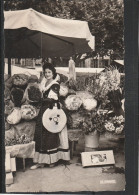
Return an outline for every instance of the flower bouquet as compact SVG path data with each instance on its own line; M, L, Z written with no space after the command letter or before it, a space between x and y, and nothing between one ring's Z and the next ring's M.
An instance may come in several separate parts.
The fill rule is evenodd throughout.
M93 132L96 132L96 130L99 134L104 132L105 130L104 128L105 122L108 118L108 115L106 114L102 114L104 113L97 112L97 110L94 110L96 111L88 112L86 113L84 118L82 122L81 120L80 127L84 133L84 134L88 135Z
M108 96L107 98L108 88L105 84L105 83L102 84L100 79L99 76L100 75L95 75L95 77L94 78L90 78L86 89L93 94L95 100L96 99L98 103L98 104L97 108L104 109L105 109L106 105L110 104L109 103Z
M110 117L108 111L103 111L101 112L97 110L94 110L96 111L86 113L86 114L85 118L81 121L80 126L85 136L85 147L96 148L99 146L99 140L100 134L104 134L108 139L118 139L124 137L124 126L125 120L123 116L118 116Z
M111 117L109 116L109 112L107 111L98 111L97 110L90 112L86 113L86 114L83 120L80 124L80 127L86 135L92 132L97 131L100 133L104 133L108 135L108 134L115 135L119 135L124 134L124 130L125 118L121 115L122 116L117 116Z
M91 78L89 84L88 82L87 90L91 92L94 96L95 99L99 102L98 107L100 109L102 109L113 110L114 112L117 116L124 115L124 113L121 107L122 103L121 102L122 98L122 94L120 86L121 78L120 74L117 68L113 67L109 67L111 68L105 70L105 72L99 73L101 74L95 76L91 81Z
M109 138L119 137L119 135L122 136L124 136L124 129L125 123L125 119L122 115L120 116L109 117L106 121L105 119L104 130L105 128L105 136Z
M99 146L99 142L100 134L105 131L104 126L106 118L104 117L108 116L103 114L104 113L97 112L97 109L91 112L87 112L86 111L85 116L83 120L80 125L80 127L82 130L85 137L85 151L88 151L88 148L95 149L97 149Z
M112 66L108 68L107 67L106 71L101 73L99 77L100 83L100 85L105 85L105 88L107 89L107 93L109 91L113 91L119 89L120 83L120 77L121 77L119 72L118 69Z
M121 106L122 105L121 101L123 97L122 96L122 91L120 87L121 83L121 77L119 72L117 68L113 67L110 67L110 68L106 70L106 72L101 74L99 78L100 79L100 83L103 83L106 87L107 85L108 90L107 94L108 100L109 100L112 107L114 113L118 116L123 115L124 117L124 112Z

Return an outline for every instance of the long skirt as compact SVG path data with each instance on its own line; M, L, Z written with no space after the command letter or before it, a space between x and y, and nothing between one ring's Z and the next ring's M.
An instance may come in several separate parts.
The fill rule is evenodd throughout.
M61 132L57 133L53 133L49 132L47 129L46 130L42 123L42 116L47 107L45 106L43 106L40 111L38 117L34 138L35 144L35 153L33 161L35 163L40 163L51 164L61 160L69 161L70 159L69 143L68 140L67 126L64 127Z

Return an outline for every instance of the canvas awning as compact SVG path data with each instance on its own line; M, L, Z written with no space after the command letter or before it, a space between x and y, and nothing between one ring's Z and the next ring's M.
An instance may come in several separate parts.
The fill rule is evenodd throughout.
M124 65L124 60L114 60L115 62L121 65Z
M30 8L30 9L14 11L5 11L4 14L5 43L5 57L11 57L15 58L20 57L28 58L47 57L64 57L71 56L75 54L82 54L94 50L95 46L95 40L94 36L92 36L88 26L88 23L84 21L72 20L63 19L51 17L40 13Z

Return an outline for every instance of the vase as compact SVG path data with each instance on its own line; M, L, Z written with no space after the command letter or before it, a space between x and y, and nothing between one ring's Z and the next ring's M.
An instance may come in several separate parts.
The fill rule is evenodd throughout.
M99 145L99 141L100 135L98 131L93 131L95 132L92 132L87 135L85 135L85 149L86 153L88 151L94 151L98 149Z

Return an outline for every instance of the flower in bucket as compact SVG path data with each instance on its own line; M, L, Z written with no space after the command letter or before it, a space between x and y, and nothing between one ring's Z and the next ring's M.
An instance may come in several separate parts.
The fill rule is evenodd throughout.
M125 120L123 116L121 115L122 116L117 116L111 117L107 120L106 120L104 125L106 133L106 135L112 134L115 135L119 135L124 133L124 126Z
M104 126L107 131L112 131L110 132L115 131L115 127L114 126L111 122L107 122Z
M125 118L121 115L119 116L115 116L114 119L113 117L114 123L121 124L125 122Z
M124 126L122 124L121 126L116 128L115 133L117 134L121 134L124 128Z
M80 126L80 127L84 133L85 134L87 135L92 132L98 131L99 133L103 133L105 130L104 126L107 116L107 114L99 113L95 110L91 111L93 112L89 112L85 113L85 116L83 120L81 121Z

